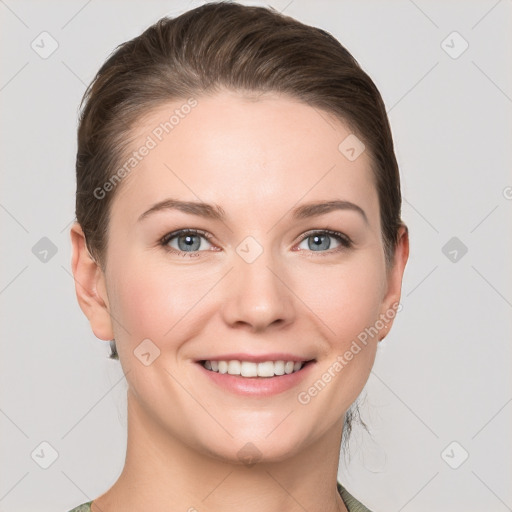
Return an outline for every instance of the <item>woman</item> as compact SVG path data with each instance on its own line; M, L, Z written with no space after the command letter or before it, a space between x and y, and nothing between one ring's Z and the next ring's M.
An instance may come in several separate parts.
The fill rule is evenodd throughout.
M110 341L128 382L128 443L124 470L113 486L101 496L73 510L98 512L186 510L191 511L367 511L336 479L342 435L349 434L351 407L367 382L378 344L388 333L399 306L402 278L408 255L408 232L400 217L401 200L399 174L385 108L375 85L338 41L325 32L268 9L221 2L207 4L173 19L163 18L138 37L121 45L105 62L85 94L78 133L76 221L71 230L77 299L97 338Z

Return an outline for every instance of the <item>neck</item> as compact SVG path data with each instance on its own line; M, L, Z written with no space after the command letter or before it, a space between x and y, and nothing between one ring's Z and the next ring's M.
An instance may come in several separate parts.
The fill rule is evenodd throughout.
M129 390L128 395L128 442L124 469L116 483L108 491L93 502L92 512L113 512L119 510L126 512L145 510L156 512L180 510L190 512L211 512L221 510L225 512L262 512L301 512L307 511L348 512L336 487L343 418L319 440L312 443L294 457L279 461L261 461L251 465L227 460L221 460L187 445L148 416Z

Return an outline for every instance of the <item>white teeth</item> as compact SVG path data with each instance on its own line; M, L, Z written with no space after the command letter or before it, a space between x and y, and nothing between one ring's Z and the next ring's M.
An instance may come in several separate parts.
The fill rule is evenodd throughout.
M285 371L285 365L284 361L276 361L274 364L274 371L275 375L284 375ZM297 363L295 364L299 365L298 370L301 366L301 363Z
M228 369L228 362L226 361L219 361L218 364L218 372L222 374L223 374L227 373Z
M207 360L202 364L206 369L223 374L238 375L244 377L271 377L294 373L302 368L303 362L285 361L268 361L257 363L246 361L233 360L227 361L211 361Z
M241 367L240 361L236 360L232 360L228 362L228 373L232 375L240 375L240 371Z
M266 362L262 362L258 363L258 376L263 377L273 377L274 375L274 364L271 360Z
M240 371L241 376L246 377L257 377L258 375L258 365L257 363L245 361L241 363L241 373Z

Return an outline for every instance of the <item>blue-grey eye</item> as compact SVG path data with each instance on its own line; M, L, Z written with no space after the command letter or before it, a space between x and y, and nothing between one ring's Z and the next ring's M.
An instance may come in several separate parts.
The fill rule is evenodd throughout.
M306 236L301 242L301 244L307 242L307 247L302 247L299 245L299 249L307 249L316 252L320 252L334 248L344 245L344 241L341 237L323 232L319 232ZM335 240L335 245L333 246L331 242L331 238Z
M165 242L165 244L178 251L185 252L193 252L201 250L206 250L211 246L204 235L198 233L190 232L180 232L168 237ZM204 243L205 241L208 247L204 247Z

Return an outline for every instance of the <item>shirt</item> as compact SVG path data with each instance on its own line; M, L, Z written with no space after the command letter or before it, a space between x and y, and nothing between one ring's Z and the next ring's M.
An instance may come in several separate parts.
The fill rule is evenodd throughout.
M338 481L337 484L338 491L343 501L349 512L372 512L368 509L348 492ZM91 512L91 505L92 501L82 504L75 508L68 512Z

